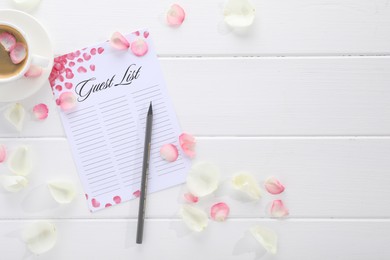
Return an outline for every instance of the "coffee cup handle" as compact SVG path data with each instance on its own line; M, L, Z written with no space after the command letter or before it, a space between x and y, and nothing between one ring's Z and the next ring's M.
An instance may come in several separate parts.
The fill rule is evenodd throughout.
M43 68L47 68L48 67L50 62L49 63L49 59L38 55L32 55L31 64L39 66Z

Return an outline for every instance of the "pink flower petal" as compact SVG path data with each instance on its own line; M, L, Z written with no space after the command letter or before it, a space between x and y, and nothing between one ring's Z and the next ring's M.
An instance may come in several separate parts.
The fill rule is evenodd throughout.
M113 201L117 204L121 203L121 197L119 196L115 196L114 198L113 196Z
M138 198L139 196L140 198L140 190L135 190L137 191L133 192L133 195Z
M166 144L162 146L160 150L160 154L163 159L169 162L173 162L177 160L178 156L178 151L175 145L171 144Z
M229 215L230 209L226 203L222 202L220 203L218 203L212 206L210 211L210 215L213 220L221 222L225 221L228 215Z
M199 198L191 193L185 193L184 196L185 200L190 203L197 203L199 200Z
M60 106L62 110L67 111L72 109L75 108L75 107L77 103L76 99L72 92L63 92L59 97L59 106Z
M282 193L285 189L285 188L279 181L279 180L274 177L270 177L266 179L265 183L265 187L268 192L272 194L278 194Z
M93 207L97 208L100 207L100 203L101 202L97 201L94 197L91 201Z
M15 47L16 41L15 37L11 34L7 32L4 32L0 34L0 44L4 47L5 51L9 52Z
M114 33L111 38L110 41L111 46L116 49L121 50L125 50L129 48L130 47L130 43L128 41L122 34L118 32L114 32Z
M18 64L23 61L26 57L27 55L27 51L25 45L22 43L18 43L20 42L16 43L13 49L11 50L10 55L11 59L14 64Z
M289 213L288 209L287 209L282 201L283 200L274 200L272 203L270 210L270 215L273 217L279 218L288 216L289 214Z
M33 111L35 118L39 120L43 120L47 118L48 116L48 112L49 112L48 108L46 104L45 104L42 103L35 106L34 105Z
M141 39L143 38L138 38L138 39L133 42L132 41L131 48L132 52L137 56L144 56L148 51L148 45L145 40Z
M196 142L195 138L191 135L186 133L182 133L179 137L179 142L182 149L185 154L191 158L195 157L195 148Z
M35 78L41 76L43 71L41 67L34 65L30 65L30 67L26 73L24 75L25 77L30 78Z
M0 163L4 162L6 158L7 153L5 145L1 144L0 145Z
M173 4L167 13L167 23L171 26L180 26L183 22L185 18L185 13L184 9L180 6L176 4Z

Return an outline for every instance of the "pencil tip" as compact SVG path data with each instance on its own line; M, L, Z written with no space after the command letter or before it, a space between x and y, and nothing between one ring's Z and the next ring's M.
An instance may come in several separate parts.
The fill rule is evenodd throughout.
M148 115L149 115L153 114L152 103L151 101L150 104L148 111Z

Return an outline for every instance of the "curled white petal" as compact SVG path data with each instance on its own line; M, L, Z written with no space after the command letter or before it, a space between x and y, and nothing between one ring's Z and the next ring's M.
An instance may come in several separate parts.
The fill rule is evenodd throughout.
M15 103L8 107L6 111L5 110L4 115L8 122L14 126L19 132L21 131L23 126L25 115L25 111L24 107L20 104L19 103Z
M254 237L268 252L272 254L276 254L277 252L277 237L276 232L268 228L261 226L254 226L250 228L250 232Z
M187 179L187 185L190 192L195 196L202 197L212 193L218 188L220 177L220 172L218 168L214 164L207 162L199 162L201 163L194 164L189 173Z
M32 162L31 153L30 149L26 146L21 146L16 149L16 150L12 152L9 158L9 162L8 166L11 171L17 175L26 176L29 174L32 168Z
M65 181L52 181L47 183L49 189L52 196L58 203L65 204L69 203L74 199L76 194L76 190L75 185L69 182Z
M252 174L245 172L240 172L236 174L235 174L232 179L232 186L236 189L241 191L247 195L251 198L256 200L261 198L262 193L258 183L254 176Z
M13 0L14 4L18 7L16 8L27 11L35 8L41 1L42 0Z
M224 8L224 20L229 26L236 27L246 27L250 26L253 22L255 17L255 7L248 1L250 0L228 0Z
M207 227L208 223L208 217L206 213L202 210L193 206L189 205L183 205L180 211L180 214L184 222L187 226L190 229L194 231L199 232L203 230Z
M2 175L0 178L1 183L5 190L6 190L10 192L17 192L27 186L28 182L28 181L25 177L21 176L13 175Z
M27 246L31 252L38 255L46 252L52 248L55 244L57 239L57 231L55 225L46 221L41 221L32 224L25 229L22 233L22 237Z

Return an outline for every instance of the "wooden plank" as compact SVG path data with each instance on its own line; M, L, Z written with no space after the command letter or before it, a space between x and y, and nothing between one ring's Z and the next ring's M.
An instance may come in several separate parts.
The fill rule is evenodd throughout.
M387 200L390 196L390 162L388 158L390 151L390 138L366 139L328 139L306 138L302 139L236 138L198 138L197 161L209 161L215 163L221 170L222 176L220 188L215 194L201 201L198 206L208 211L215 202L225 201L231 206L231 217L247 218L256 217L268 217L268 208L273 199L283 199L290 210L290 218L315 218L319 217L330 218L364 218L375 217L386 218L390 216L390 206ZM94 213L88 211L84 196L71 156L67 142L63 139L24 139L18 140L0 139L0 143L5 143L11 150L20 144L29 144L36 157L33 170L29 177L30 183L26 189L16 194L0 190L0 218L19 219L35 217L48 218L137 218L138 204L137 200ZM286 191L277 197L264 193L264 197L258 202L242 200L230 186L229 182L232 175L242 169L253 173L261 186L266 178L273 175L279 178L286 185ZM147 217L177 218L179 209L183 201L184 185L149 195L148 200ZM68 205L59 205L52 200L45 182L53 180L69 180L77 185L78 195L74 202ZM0 174L10 173L5 166L0 164Z

